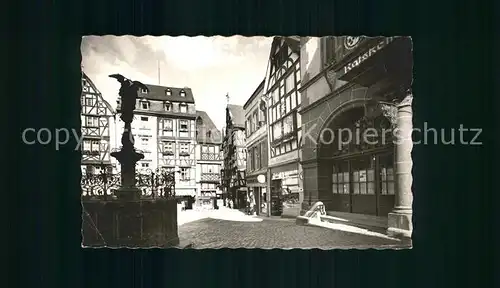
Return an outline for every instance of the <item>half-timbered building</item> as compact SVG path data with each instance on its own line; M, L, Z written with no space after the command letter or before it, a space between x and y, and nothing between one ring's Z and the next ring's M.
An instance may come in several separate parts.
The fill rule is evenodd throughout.
M196 152L197 166L196 170L197 174L196 178L197 182L199 204L203 204L204 203L212 205L214 199L222 199L222 192L220 188L222 163L222 150L221 152L222 136L220 130L218 130L209 115L204 111L197 111L196 128L196 137L197 143Z
M301 116L298 112L301 106L301 98L298 90L301 84L300 67L300 37L274 37L271 48L265 82L264 92L267 108L270 157L269 161L270 179L267 179L271 194L271 214L278 215L283 214L300 214L300 203L303 199L302 178L299 153L299 145L302 134Z
M411 152L412 146L411 132L412 128L412 95L411 91L412 73L412 45L410 37L344 37L303 37L301 46L302 106L300 113L304 119L302 129L311 137L305 137L302 146L302 166L304 170L304 182L305 200L302 204L304 212L317 201L323 202L329 215L351 219L364 218L387 224L388 232L410 235L412 230ZM396 130L405 138L391 140Z
M146 84L149 91L139 91L132 126L132 132L134 136L135 147L145 155L144 159L138 162L139 170L147 171L159 168L172 172L176 171L176 179L175 192L177 197L194 197L196 193L196 160L195 156L196 138L195 124L196 116L195 103L192 91L189 87L179 88ZM119 136L123 130L124 123L119 119ZM120 105L120 98L117 103Z
M223 141L222 145L224 158L224 168L222 172L224 193L233 203L233 208L244 208L246 205L246 196L247 192L245 171L246 167L245 131L245 120L243 107L238 105L228 104L226 107L226 125L224 129Z
M104 100L101 93L86 74L82 71L81 115L81 125L82 141L80 148L82 152L81 167L83 173L99 173L102 169L106 169L110 173L113 169L112 160L110 156L111 147L113 140L111 129L115 119L115 111L108 102Z

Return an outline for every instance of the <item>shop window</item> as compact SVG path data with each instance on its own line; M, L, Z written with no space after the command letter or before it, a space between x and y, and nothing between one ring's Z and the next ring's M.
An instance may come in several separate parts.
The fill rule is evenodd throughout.
M353 194L367 195L371 195L375 194L375 187L374 170L372 164L371 159L365 159L360 159L357 161L353 161L353 167L352 174L353 178L352 180L353 190Z
M350 194L350 182L347 162L342 162L337 164L333 166L332 183L332 190L334 194Z
M381 194L384 195L394 195L395 193L395 187L393 163L393 155L391 154L389 155L380 157L381 181Z

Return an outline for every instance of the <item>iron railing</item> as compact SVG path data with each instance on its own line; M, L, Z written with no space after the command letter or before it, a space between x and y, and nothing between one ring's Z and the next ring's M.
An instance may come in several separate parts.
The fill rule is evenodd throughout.
M144 198L171 198L175 197L175 172L162 169L151 170L150 168L136 173L135 178L135 186L141 190L141 196ZM97 174L89 173L82 174L81 180L82 196L84 198L97 198L110 199L114 198L115 192L121 185L121 173L110 173L103 171Z

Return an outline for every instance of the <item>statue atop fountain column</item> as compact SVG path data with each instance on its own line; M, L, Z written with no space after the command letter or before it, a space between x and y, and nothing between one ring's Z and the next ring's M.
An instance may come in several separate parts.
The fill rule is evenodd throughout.
M121 176L122 184L117 194L118 198L136 199L140 197L140 190L135 185L135 166L138 161L144 158L144 155L135 151L132 131L131 126L134 116L134 112L136 105L137 95L139 88L148 91L150 90L145 85L140 82L130 80L119 74L113 74L108 76L115 79L121 84L119 94L122 99L122 103L120 109L121 114L120 118L124 123L124 129L121 140L122 146L120 151L111 153L111 156L117 159L121 166Z

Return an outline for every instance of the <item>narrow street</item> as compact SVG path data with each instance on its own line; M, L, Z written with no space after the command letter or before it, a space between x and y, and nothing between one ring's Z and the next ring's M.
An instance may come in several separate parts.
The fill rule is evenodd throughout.
M265 218L244 215L238 211L225 209L221 210L209 211L204 213L200 211L184 211L180 213L179 238L183 241L191 243L194 249L219 248L255 248L270 249L275 248L282 249L301 248L305 249L312 248L326 249L343 248L391 248L406 247L405 243L396 240L350 232L318 227L296 225L295 219ZM192 220L185 220L190 216Z

